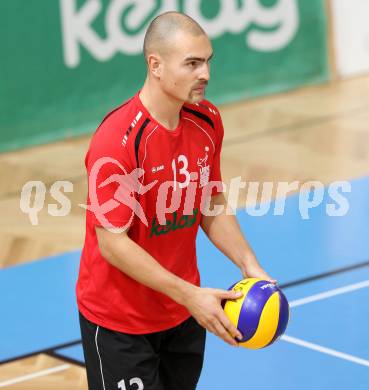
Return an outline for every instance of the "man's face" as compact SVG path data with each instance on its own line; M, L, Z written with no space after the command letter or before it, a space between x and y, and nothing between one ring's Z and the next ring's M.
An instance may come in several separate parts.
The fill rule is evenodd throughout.
M170 51L162 59L162 70L160 80L161 85L165 93L180 101L185 101L193 104L199 102L204 99L205 93L205 88L210 78L210 60L213 53L210 41L206 35L193 36L179 31L173 41L174 43Z

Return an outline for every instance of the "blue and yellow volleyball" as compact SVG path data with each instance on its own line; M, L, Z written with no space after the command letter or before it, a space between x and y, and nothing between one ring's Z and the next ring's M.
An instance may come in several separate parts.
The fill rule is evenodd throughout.
M240 291L244 294L241 298L234 300L226 300L223 304L224 312L230 320L238 329L242 333L243 337L239 344L241 346L250 349L260 349L269 346L280 338L286 330L289 319L289 304L284 294L278 286L268 281L257 278L248 278L240 281L230 287L229 290Z

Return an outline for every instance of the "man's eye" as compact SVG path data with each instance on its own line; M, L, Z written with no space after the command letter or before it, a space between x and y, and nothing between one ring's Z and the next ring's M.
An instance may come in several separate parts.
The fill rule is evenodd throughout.
M187 64L191 67L195 67L197 65L196 61L192 61Z

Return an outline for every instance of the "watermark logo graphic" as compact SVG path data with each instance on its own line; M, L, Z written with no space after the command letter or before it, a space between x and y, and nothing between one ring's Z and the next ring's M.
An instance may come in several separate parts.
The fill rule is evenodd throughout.
M132 172L128 173L122 164L115 159L108 157L104 157L97 160L92 167L89 177L89 196L90 204L81 206L94 213L97 220L106 228L124 230L130 225L135 214L147 227L148 223L145 214L140 204L137 200L135 194L139 195L143 195L156 185L157 179L144 187L139 179L144 176L144 170L140 168L135 168ZM115 182L118 183L118 187L114 194L113 199L108 200L102 204L99 203L96 186L98 181L98 174L105 164L111 163L117 165L123 174L112 174L105 180L99 184L98 188L102 188ZM122 204L127 206L133 211L129 220L124 226L117 227L112 225L104 215L120 206Z
M346 181L337 181L326 186L318 181L298 182L243 182L240 176L231 179L228 187L221 181L209 181L208 151L205 147L205 154L196 161L200 173L186 171L187 163L178 170L190 178L180 187L176 181L162 181L157 187L158 179L144 185L145 170L137 168L128 173L123 165L114 158L104 157L97 160L91 168L88 182L89 204L80 206L91 212L103 227L110 230L120 232L128 228L135 217L151 230L150 236L158 236L181 228L193 226L198 215L216 216L222 213L233 216L240 207L240 194L244 200L244 210L249 216L260 217L272 212L275 217L285 215L287 196L294 192L296 201L289 204L289 213L293 204L303 220L309 220L314 212L324 212L331 217L345 216L350 208L349 199L343 195L351 192L351 183ZM22 188L20 199L20 208L29 218L32 225L38 225L39 221L38 214L44 207L47 191L46 185L40 181L29 181ZM53 216L67 216L71 210L71 202L64 192L73 192L73 183L66 181L56 181L49 189L50 196L59 203L48 204L48 213ZM123 205L131 209L131 216L124 226L113 226L106 214ZM150 228L146 214L138 198L152 190L147 199L151 205L155 205L155 211L150 217ZM223 193L226 199L226 205L213 203L211 195L214 190L218 193ZM163 165L148 169L153 174L162 169ZM109 186L114 186L105 193L104 190ZM115 165L113 169L106 164ZM99 173L103 178L98 180Z
M23 213L28 214L31 223L34 227L39 224L38 214L43 209L45 202L47 191L46 185L41 181L29 181L22 188L20 199L20 208ZM59 203L59 205L54 203L48 204L48 212L51 216L62 217L68 215L71 210L71 202L64 194L61 190L69 193L73 192L73 183L66 181L55 181L50 188L50 196Z

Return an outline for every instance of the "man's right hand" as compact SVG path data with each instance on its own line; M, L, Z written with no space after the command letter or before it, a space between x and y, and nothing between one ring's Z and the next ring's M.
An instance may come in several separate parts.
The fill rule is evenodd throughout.
M242 335L238 330L231 322L225 314L220 303L224 299L237 299L243 296L242 292L237 292L218 289L196 287L187 298L184 304L189 311L199 324L222 339L229 344L233 346L239 346L235 338L242 340Z

